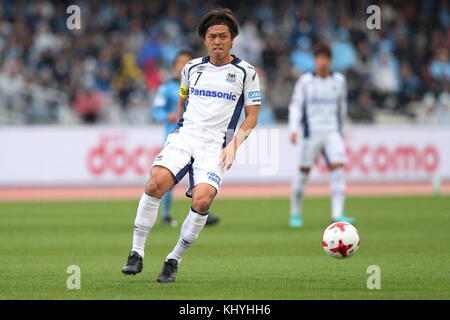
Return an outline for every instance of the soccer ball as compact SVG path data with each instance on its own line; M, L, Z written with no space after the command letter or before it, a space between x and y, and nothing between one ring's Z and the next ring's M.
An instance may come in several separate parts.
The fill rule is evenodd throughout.
M356 228L352 225L348 223L342 222L336 222L327 227L323 233L322 244L323 248L328 255L334 258L341 259L347 258L351 256L358 250L360 243L359 234Z

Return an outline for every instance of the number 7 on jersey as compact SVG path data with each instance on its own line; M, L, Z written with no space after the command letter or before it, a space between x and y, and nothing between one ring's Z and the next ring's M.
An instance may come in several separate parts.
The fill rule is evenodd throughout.
M198 73L198 76L194 84L194 87L196 85L200 77L203 72L201 71L196 72Z

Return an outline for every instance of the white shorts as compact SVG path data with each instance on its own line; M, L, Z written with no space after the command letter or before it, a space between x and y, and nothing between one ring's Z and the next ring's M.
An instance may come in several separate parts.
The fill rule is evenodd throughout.
M206 139L183 132L184 133L173 133L169 134L163 148L159 154L155 159L152 166L162 166L170 170L176 179L176 183L180 182L185 175L189 173L190 190L199 183L204 183L214 186L218 192L223 179L224 170L220 165L220 157L222 150L222 146L215 143L210 139Z
M320 154L324 155L325 162L329 165L335 163L346 163L345 147L343 139L341 135L338 131L320 131L318 132L311 132L310 136L302 141L300 160L300 167L305 168L311 168L316 162Z

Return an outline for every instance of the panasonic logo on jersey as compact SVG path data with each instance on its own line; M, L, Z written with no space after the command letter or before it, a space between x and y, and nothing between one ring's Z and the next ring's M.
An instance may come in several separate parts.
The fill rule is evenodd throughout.
M195 95L209 97L214 97L221 98L234 101L237 99L236 95L231 92L227 93L225 92L218 92L220 91L198 89L191 87L190 89L190 93L191 95Z

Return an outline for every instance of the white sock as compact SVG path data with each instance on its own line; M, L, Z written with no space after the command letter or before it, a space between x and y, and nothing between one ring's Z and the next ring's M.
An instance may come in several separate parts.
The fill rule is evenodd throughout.
M307 173L300 171L296 171L292 180L291 205L291 216L295 214L301 214L302 204L303 195L305 187L309 174L309 172Z
M132 247L132 251L135 251L144 258L144 250L146 241L148 234L155 223L157 218L158 210L161 199L155 198L148 195L144 192L142 195L138 206L136 218L134 224L133 242Z
M188 248L195 242L199 235L205 224L207 219L208 213L197 213L191 208L188 215L184 221L182 225L179 239L177 244L171 253L167 256L166 261L169 259L175 259L180 264L182 257Z
M332 219L335 220L338 218L344 213L345 193L346 186L345 181L345 176L343 168L338 168L331 171L330 174L331 199L332 213Z

